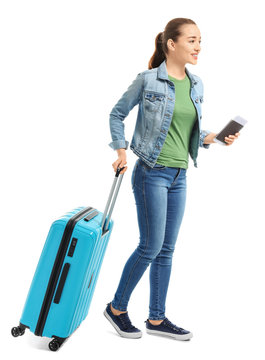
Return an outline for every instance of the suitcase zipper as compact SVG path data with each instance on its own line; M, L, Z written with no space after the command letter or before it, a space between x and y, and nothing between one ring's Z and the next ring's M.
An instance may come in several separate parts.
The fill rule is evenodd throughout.
M87 207L80 211L71 218L69 220L66 225L59 248L56 257L51 274L44 298L41 310L39 316L37 324L35 330L35 335L42 336L43 331L48 314L53 297L62 267L64 260L68 247L74 228L77 222L91 211L94 211L95 209L91 207Z

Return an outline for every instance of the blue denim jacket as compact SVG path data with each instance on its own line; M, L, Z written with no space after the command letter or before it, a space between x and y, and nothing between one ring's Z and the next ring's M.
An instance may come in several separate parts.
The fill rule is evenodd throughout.
M112 142L108 144L112 149L116 150L120 148L128 148L129 142L125 140L124 127L124 120L134 106L139 104L137 119L133 135L130 146L130 149L148 165L154 167L167 135L173 115L175 99L175 92L174 83L169 80L165 60L164 60L159 67L140 72L127 90L116 104L111 111L109 120ZM203 144L204 138L211 132L207 130L201 130L201 104L203 101L203 83L199 77L190 73L186 67L185 71L190 80L191 84L190 97L196 109L197 115L197 120L192 130L189 147L189 153L194 162L194 166L197 167L197 160L199 146L209 148L210 144Z

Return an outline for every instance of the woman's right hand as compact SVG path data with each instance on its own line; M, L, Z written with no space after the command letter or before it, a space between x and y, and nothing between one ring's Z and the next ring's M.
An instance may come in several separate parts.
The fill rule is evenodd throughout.
M127 159L126 153L126 149L122 148L121 149L117 149L118 157L118 158L112 165L114 169L115 173L116 173L118 166L119 168L126 167L119 173L121 174L125 173L126 169L127 171L127 166L124 165L128 164L127 163L126 157Z

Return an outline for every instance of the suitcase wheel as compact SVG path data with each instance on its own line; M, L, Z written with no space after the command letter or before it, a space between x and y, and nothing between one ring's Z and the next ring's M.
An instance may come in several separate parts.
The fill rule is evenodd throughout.
M11 330L11 332L12 336L16 337L21 336L25 333L25 329L20 327L20 326L16 327L13 327Z
M49 349L52 351L56 351L60 348L61 344L60 343L57 339L53 339L49 344Z

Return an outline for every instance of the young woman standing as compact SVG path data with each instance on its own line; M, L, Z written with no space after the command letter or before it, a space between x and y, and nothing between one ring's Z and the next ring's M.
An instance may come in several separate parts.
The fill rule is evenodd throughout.
M175 18L166 25L165 30L157 35L155 51L149 62L148 70L139 73L136 78L111 111L110 118L110 127L112 139L110 147L117 151L118 158L112 165L116 173L117 167L124 167L121 174L127 170L126 152L129 143L125 139L123 121L135 105L139 104L136 124L130 148L138 157L132 172L131 183L136 202L140 239L138 246L126 262L113 300L107 304L104 314L121 336L131 338L138 338L142 336L141 331L132 325L126 309L132 292L150 263L150 293L149 316L146 322L146 330L148 334L168 335L179 340L190 340L192 333L173 324L165 315L165 305L171 270L173 253L184 213L186 198L186 173L190 155L196 167L199 147L209 148L216 134L206 130L201 130L201 104L203 100L203 84L199 77L190 73L185 66L187 63L196 65L200 51L201 34L194 20L183 18ZM231 145L239 135L239 133L225 138L227 145Z

